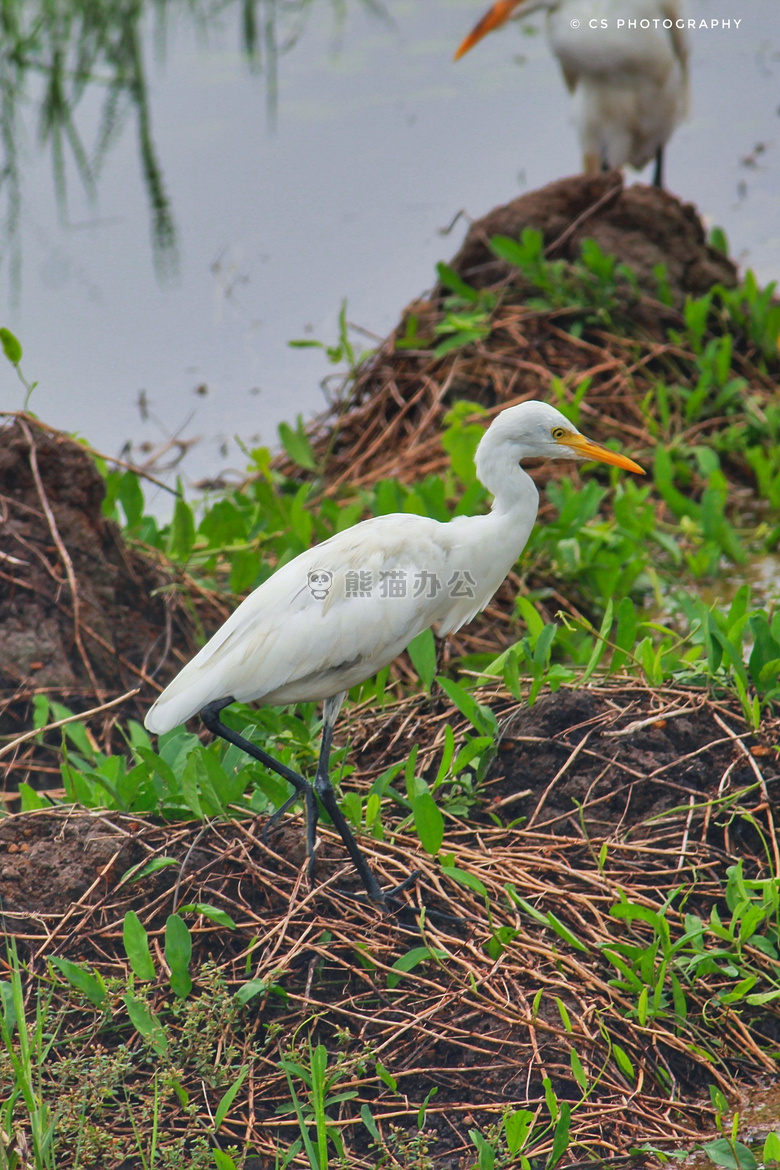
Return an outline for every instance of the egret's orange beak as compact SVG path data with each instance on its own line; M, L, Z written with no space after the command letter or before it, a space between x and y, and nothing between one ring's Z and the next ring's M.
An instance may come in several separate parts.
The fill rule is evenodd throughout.
M557 442L563 446L568 447L579 458L606 463L640 474L645 474L644 470L639 465L629 458L613 451L601 444L591 440L580 434L571 433L561 437Z
M486 12L461 44L455 54L454 59L458 60L488 33L504 24L514 9L524 0L496 0L490 10Z

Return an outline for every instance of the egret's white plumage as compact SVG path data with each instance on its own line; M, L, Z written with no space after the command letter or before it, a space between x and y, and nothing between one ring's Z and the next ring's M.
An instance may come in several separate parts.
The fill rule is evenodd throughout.
M209 728L284 777L307 803L307 847L313 868L318 796L336 826L372 900L387 906L393 892L382 891L360 850L339 807L328 776L328 758L333 726L346 691L388 665L417 634L433 626L440 635L456 630L486 606L525 546L537 514L538 491L519 461L532 456L598 460L639 472L643 470L630 460L584 438L557 409L540 402L525 402L500 412L482 438L476 452L477 477L495 498L490 514L456 518L446 523L411 514L393 514L367 520L334 536L287 563L243 601L223 626L168 686L147 713L145 724L150 731L163 734L199 712ZM322 747L313 785L224 724L218 716L233 700L275 703L326 700ZM359 596L360 574L366 574L367 596ZM310 582L312 574L329 574L326 582Z
M661 150L688 109L688 51L682 0L497 0L457 50L456 58L462 56L488 32L504 23L516 9L519 16L545 9L548 39L573 98L574 116L581 144L584 172L593 174L603 168L629 164L639 170L656 157L656 183L660 185Z
M209 703L230 696L242 702L257 700L277 704L320 700L346 691L390 663L418 633L433 626L441 636L458 629L487 605L525 546L536 517L539 493L519 461L530 456L600 459L639 471L630 461L584 439L556 409L541 402L527 402L500 412L480 442L476 457L478 478L495 497L488 515L456 518L447 523L407 513L378 516L337 534L285 564L249 596L157 699L144 720L148 729L159 734L185 722ZM325 599L315 597L309 585L309 574L320 569L334 574ZM405 596L382 596L381 574L401 574ZM372 586L370 596L350 596L351 575L368 572Z

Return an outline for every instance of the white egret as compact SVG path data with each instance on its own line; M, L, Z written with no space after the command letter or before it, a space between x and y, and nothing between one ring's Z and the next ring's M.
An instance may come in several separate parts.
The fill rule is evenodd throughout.
M306 802L307 848L313 875L317 797L329 814L354 863L371 901L386 905L396 891L383 891L359 848L340 809L330 782L328 764L334 724L347 691L388 665L421 632L433 626L440 636L459 629L487 605L524 548L538 513L538 491L520 461L532 457L601 461L642 474L638 464L583 436L557 409L534 400L502 410L480 440L475 460L478 477L494 498L491 513L443 522L413 514L391 514L369 519L333 536L284 565L252 593L159 696L147 714L144 725L153 733L167 732L199 712L207 727L290 782L294 795L273 816L278 817L301 795ZM324 700L324 720L320 756L313 784L226 726L218 716L230 703L256 701L277 704Z
M573 98L574 114L582 150L585 174L628 164L639 170L655 157L654 185L662 187L663 147L688 110L688 48L681 0L497 0L456 50L455 59L460 58L488 32L503 25L517 8L520 16L546 9L547 36Z

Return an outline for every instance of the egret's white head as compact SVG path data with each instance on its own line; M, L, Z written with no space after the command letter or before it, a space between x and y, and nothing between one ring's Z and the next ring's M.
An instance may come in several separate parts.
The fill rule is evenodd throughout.
M557 409L546 403L538 401L528 401L506 409L495 418L478 445L475 461L478 478L498 499L514 495L513 486L520 481L517 470L522 459L533 458L588 460L607 463L642 474L644 469L630 459L598 443L588 439Z

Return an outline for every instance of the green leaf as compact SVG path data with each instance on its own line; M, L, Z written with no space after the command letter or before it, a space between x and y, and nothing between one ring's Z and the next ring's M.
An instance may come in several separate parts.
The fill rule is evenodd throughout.
M174 559L184 561L190 556L195 540L195 526L193 513L191 508L183 498L183 487L180 479L177 479L177 496L170 528L168 544L168 553Z
M394 1093L397 1091L397 1083L396 1079L378 1059L375 1063L376 1073L380 1080Z
M128 527L133 528L140 524L144 511L144 496L137 474L127 469L119 480L117 497L122 505Z
M632 1084L635 1080L635 1072L633 1064L625 1050L615 1042L612 1048L616 1063L621 1071Z
M165 959L171 972L170 985L175 994L181 998L186 997L192 989L193 983L188 971L192 953L192 942L189 929L178 914L172 914L167 918L165 936Z
M569 1145L570 1135L570 1124L571 1110L568 1102L560 1102L560 1112L559 1117L554 1129L552 1149L546 1164L546 1170L552 1170L566 1151Z
M613 605L611 597L607 603L604 616L588 662L580 681L582 685L591 675L598 665L606 648L606 641L611 630L613 614Z
M236 929L236 923L225 911L206 903L197 902L183 905L179 907L179 913L190 912L200 914L216 923L229 929Z
M199 754L198 750L193 750L187 758L181 777L181 794L184 802L197 819L204 819L204 812L200 801L199 784Z
M260 978L251 980L239 987L234 996L234 997L239 1004L244 1005L257 995L265 993L268 989L268 984Z
M768 992L750 994L746 996L746 1002L753 1006L760 1006L770 1002L777 1001L780 997L780 989L776 989Z
M442 751L442 755L436 777L433 784L433 790L439 787L449 773L454 753L455 745L455 740L453 731L451 726L448 722L444 728L444 746Z
M122 997L127 1009L131 1022L136 1029L152 1046L160 1056L164 1056L168 1049L168 1041L163 1027L159 1020L152 1013L146 1004L136 998L132 993L128 992Z
M562 1000L557 995L555 998L561 1020L566 1031L570 1033L573 1031L573 1028L568 1010Z
M0 344L2 344L3 351L7 359L14 365L18 365L21 360L23 352L21 345L15 336L6 328L0 326Z
M587 1093L588 1085L588 1078L576 1049L573 1046L570 1051L570 1063L573 1075L578 1086L583 1094Z
M25 782L21 781L18 789L21 800L21 811L24 812L32 811L43 808L51 808L53 803Z
M715 1165L723 1167L727 1170L757 1170L758 1164L757 1160L749 1148L738 1141L731 1142L725 1138L720 1138L703 1145L702 1149Z
M155 967L149 949L147 933L135 911L131 910L125 914L123 925L123 944L131 967L136 977L142 980L153 980L156 974Z
M469 1129L469 1135L478 1152L478 1166L479 1170L494 1170L495 1164L495 1151L491 1145L477 1129Z
M381 1136L375 1121L368 1105L363 1103L360 1110L360 1115L364 1125L371 1135L375 1142L381 1142Z
M85 967L76 964L62 957L52 956L50 961L72 985L80 991L97 1007L102 1007L106 1000L106 993L105 988L101 980L89 972Z
M412 969L424 961L439 960L448 957L446 951L425 946L419 946L411 949L392 964L392 968L387 977L387 984L389 988L395 988L404 975L409 973Z
M531 1110L519 1109L504 1117L504 1127L509 1154L516 1154L525 1143L535 1120L535 1115Z
M477 404L460 399L444 417L445 428L441 436L441 444L449 456L452 470L464 484L472 485L476 484L476 473L474 460L476 448L484 433L484 426L466 420L485 413L484 408Z
M780 1133L776 1132L770 1132L765 1139L762 1155L762 1161L765 1163L771 1161L780 1162Z
M14 993L14 988L11 983L4 981L0 981L0 1004L2 1008L3 1023L8 1032L9 1036L13 1035L18 1023Z
M614 641L618 648L614 651L610 665L610 673L616 672L627 660L635 647L638 624L636 609L632 600L628 597L623 597L617 608L617 629Z
M441 812L430 792L426 789L415 796L412 801L412 810L416 831L421 844L426 851L433 856L437 854L442 844L444 832L444 820Z
M221 1126L249 1070L249 1065L244 1065L241 1069L236 1079L233 1084L226 1092L221 1099L216 1111L214 1121L214 1127L217 1131Z
M472 724L481 735L496 735L498 726L496 718L493 712L489 707L479 704L474 697L459 684L443 676L438 676L437 680L454 705Z
M425 689L429 691L436 673L436 647L433 632L429 629L420 633L409 643L407 650L417 673Z
M278 432L281 443L292 462L305 469L311 471L316 470L316 459L308 436L305 429L302 415L298 414L296 423L296 427L294 431L287 422L281 422L278 427Z
M587 951L587 946L581 942L566 925L551 912L547 913L547 921L556 934L573 947L580 951Z
M137 881L158 871L164 868L180 864L178 859L171 857L157 857L145 864L142 862L128 870L123 876L121 884L125 881Z
M500 258L522 269L527 269L529 258L527 250L516 240L509 237L497 235L490 238L489 242L491 250Z
M438 262L436 268L440 282L447 288L465 300L473 303L478 301L480 297L479 291L465 282L454 269L443 262Z
M454 866L446 865L441 865L441 872L466 887L478 893L487 901L488 897L487 889L482 881L475 875L469 872Z
M227 1154L215 1147L212 1151L215 1166L215 1170L238 1170L235 1161Z

